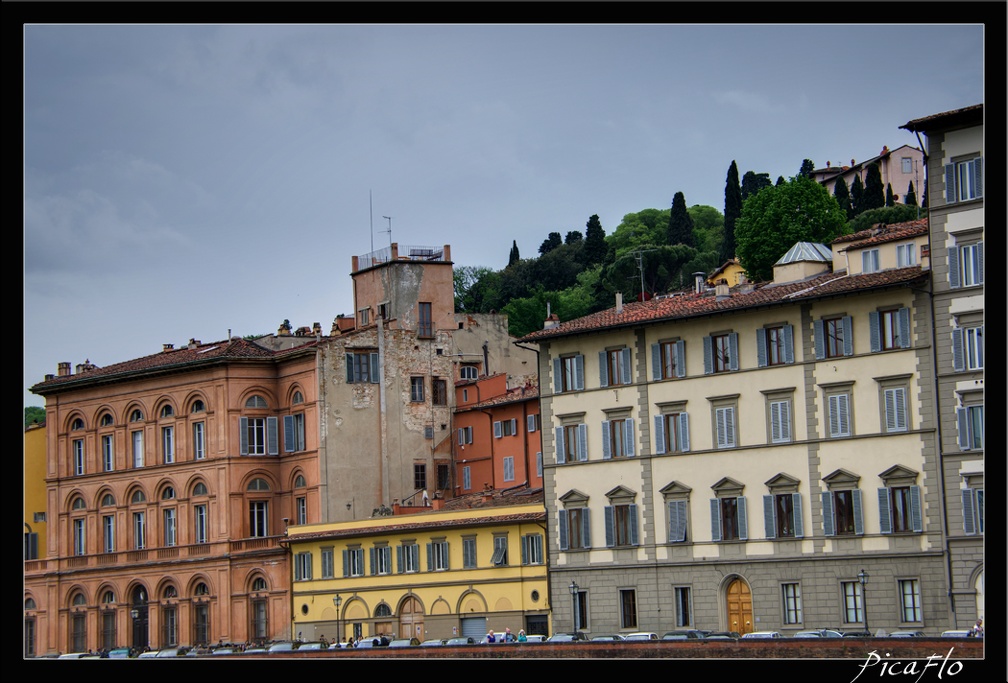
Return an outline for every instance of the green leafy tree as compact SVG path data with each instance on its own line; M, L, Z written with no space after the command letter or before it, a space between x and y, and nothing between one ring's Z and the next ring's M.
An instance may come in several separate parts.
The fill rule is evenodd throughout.
M885 206L885 199L884 188L879 167L877 163L872 163L867 166L864 188L862 211L878 208Z
M808 241L828 244L845 231L846 217L834 197L823 187L811 179L796 177L782 185L765 189L744 201L742 214L736 223L737 252L741 265L753 281L766 281L772 279L774 263L797 242Z
M742 179L741 188L741 196L743 202L751 196L757 194L761 189L772 186L767 172L758 174L752 171L747 171Z
M563 243L569 245L574 243L581 242L584 238L583 234L579 231L569 231L566 235Z
M509 335L520 337L543 327L546 317L547 308L561 320L569 320L593 313L594 303L588 287L574 286L560 291L550 291L538 286L526 297L517 298L508 302L501 311L508 316Z
M896 203L894 195L892 190L891 183L886 184L885 207L892 207Z
M603 273L603 286L610 292L624 292L626 300L638 299L642 291L648 296L667 292L681 288L685 278L684 273L697 256L696 249L684 245L653 244L638 246L620 253L614 261Z
M32 424L45 424L46 413L44 408L36 406L28 406L24 408L24 424L25 428Z
M846 234L855 233L880 225L889 225L917 220L919 211L917 206L897 204L891 207L882 207L875 209L871 209L861 213L848 223Z
M558 247L563 243L561 235L559 232L550 232L546 240L541 245L539 249L539 254L542 255Z
M805 158L802 163L798 175L802 177L811 178L813 177L815 168L814 164L812 160Z
M484 307L488 295L492 297L499 285L499 274L488 267L476 266L458 266L453 269L453 276L455 307L456 312L485 313L490 309Z
M849 220L854 217L854 213L851 201L850 194L846 181L841 174L837 179L834 185L834 197Z
M688 212L683 193L678 191L674 196L671 208L666 239L668 244L672 245L681 244L691 247L695 246L693 231L693 222Z
M508 264L509 266L520 260L519 252L516 241L513 241L513 245L510 252Z
M855 174L854 179L851 185L851 202L853 210L855 216L865 210L864 203L864 186L859 174Z
M601 225L598 215L594 214L587 220L585 237L584 254L586 264L591 265L599 264L604 258L606 253L605 232Z
M724 226L723 237L717 265L727 262L735 257L735 240L734 231L736 222L741 213L742 203L742 198L736 162L733 159L727 174L725 189Z
M912 206L916 206L917 200L912 180L908 185L907 191L904 202L907 205Z
M779 176L775 184L775 186L779 186L783 185L786 181L784 177L783 176Z

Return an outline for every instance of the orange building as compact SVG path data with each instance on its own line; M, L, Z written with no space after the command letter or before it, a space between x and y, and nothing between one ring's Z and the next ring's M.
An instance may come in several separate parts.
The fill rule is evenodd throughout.
M456 383L456 407L454 419L456 430L454 449L456 496L488 489L501 490L519 486L542 488L542 461L538 387L535 377L524 378L521 385L508 388L506 374L500 373L472 380L462 380Z
M279 543L289 522L318 517L318 423L315 336L304 336L290 348L274 350L238 337L206 345L194 339L182 349L166 344L160 353L100 368L85 362L72 374L68 362L31 390L46 399L47 450L45 484L49 524L46 551L24 565L25 621L35 642L25 643L26 655L133 647L139 649L228 641L267 640L290 632L290 570L286 552Z

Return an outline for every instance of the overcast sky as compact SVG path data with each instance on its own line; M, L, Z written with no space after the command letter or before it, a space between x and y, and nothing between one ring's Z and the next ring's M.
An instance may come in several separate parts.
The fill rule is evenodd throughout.
M809 158L819 167L876 157L884 146L917 145L917 137L898 128L909 120L983 102L984 25L612 25L25 25L24 31L24 405L44 405L44 399L27 391L62 361L102 366L157 353L163 345L275 332L285 318L295 327L319 322L326 333L338 313L352 314L351 258L391 244L451 247L454 264L502 269L516 240L521 257L530 259L550 232L582 231L595 213L608 236L628 213L670 206L675 193L683 191L687 205L706 204L723 211L728 166L788 178Z

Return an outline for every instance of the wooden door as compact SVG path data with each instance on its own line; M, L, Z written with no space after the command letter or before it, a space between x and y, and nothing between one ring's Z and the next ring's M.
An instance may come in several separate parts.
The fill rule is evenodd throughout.
M750 589L742 579L736 578L729 585L726 592L728 623L728 629L743 635L754 630L752 622L752 601Z
M421 604L417 598L410 596L402 604L400 611L400 623L399 638L407 638L416 637L422 641L424 630L424 616Z

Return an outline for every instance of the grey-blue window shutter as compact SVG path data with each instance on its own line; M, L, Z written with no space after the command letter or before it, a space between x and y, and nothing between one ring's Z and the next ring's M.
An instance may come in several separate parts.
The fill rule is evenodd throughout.
M345 357L346 363L346 383L353 383L354 379L354 371L353 354L347 353Z
M679 420L681 451L687 453L690 449L689 429L688 420L688 414L684 412L679 414Z
M734 333L729 334L729 352L730 356L729 361L729 370L739 370L738 353L738 333Z
M722 537L721 532L720 504L718 498L710 499L711 526L712 541L720 541Z
M248 455L248 418L244 417L240 417L240 455Z
M737 498L737 509L739 532L739 536L740 540L747 540L748 536L748 531L746 501L745 497L741 496Z
M564 442L564 427L555 427L555 435L556 461L559 465L565 463L565 458L566 452Z
M825 331L825 325L823 319L818 319L813 322L814 328L814 351L816 360L821 360L825 358L825 341L824 337Z
M278 418L275 416L270 416L266 418L267 434L267 451L269 455L276 455L279 453L278 440Z
M973 181L977 197L983 197L983 192L982 161L982 157L977 157L972 165Z
M630 504L628 507L630 531L630 545L638 545L638 524L637 504Z
M560 549L563 550L568 550L568 514L567 510L560 510L559 515L559 522L558 526Z
M347 578L350 574L349 555L349 550L344 549L342 552L343 570L343 576Z
M611 425L610 421L601 421L602 437L603 459L611 459L612 455L610 446L611 430Z
M404 573L404 551L403 546L400 545L396 547L397 573Z
M493 421L493 426L494 438L502 438L502 425L500 421Z
M964 328L954 328L952 331L952 359L953 369L958 372L965 371L964 337Z
M449 550L450 550L448 541L445 541L440 544L443 546L444 566L444 570L450 570L450 555Z
M588 461L587 450L587 427L583 423L578 425L577 429L578 437L577 449L578 461Z
M613 506L605 506L604 509L605 531L605 541L606 547L610 547L614 546L614 521Z
M958 444L961 450L971 450L970 428L967 409L964 407L957 407L956 412L958 431Z
M794 364L793 326L789 324L783 326L784 356L784 362L788 364Z
M376 384L380 383L379 356L377 352L369 353L370 373L370 383Z
M956 200L956 186L955 179L954 164L945 164L945 197L946 203L954 203Z
M792 494L793 524L794 533L796 538L800 538L804 536L803 529L802 502L802 498L800 493L796 492Z
M627 457L633 457L635 454L634 445L635 441L634 418L627 418L624 423L625 435L625 453Z
M960 280L959 249L956 245L947 249L948 257L948 266L949 284L950 288L957 288L961 287Z
M665 436L664 429L665 423L664 416L660 415L656 415L654 418L654 428L655 434L656 454L665 454Z
M674 501L677 511L676 540L683 542L687 540L688 509L688 502L684 500Z
M875 353L881 350L880 317L880 313L877 311L869 311L870 348L871 352Z
M685 348L685 340L679 340L674 344L675 368L675 373L677 377L685 377L686 373L684 352Z
M978 242L976 246L977 257L978 283L983 285L984 279L984 255L983 242Z
M370 571L371 575L377 575L377 548L373 547L369 549Z
M528 565L528 550L529 536L526 535L521 537L521 565Z
M562 382L561 359L556 357L553 361L553 371L554 389L554 393L561 393L562 389Z
M575 358L575 381L574 385L577 390L584 390L584 356L579 354Z
M458 435L458 445L464 445L463 434L464 433L462 428L457 429Z
M903 307L898 310L899 338L899 344L900 348L910 348L910 319L909 317L910 311L908 307Z
M758 367L764 367L767 365L766 336L767 332L765 328L758 328L756 331L757 353Z
M855 527L855 534L860 535L864 534L862 507L862 497L860 489L853 489L852 492L853 507Z
M536 415L528 415L526 418L526 426L527 432L532 432L536 431L536 427L535 422Z
M713 363L712 356L713 352L712 345L712 339L709 335L703 338L704 356L704 370L705 374L711 374L713 370Z
M631 351L628 346L621 351L621 373L622 375L621 380L623 384L631 384Z
M661 357L661 345L656 343L651 345L652 367L652 380L658 380L662 378Z
M776 537L775 507L774 502L774 495L764 495L763 500L764 516L765 534L767 539L771 539Z
M290 415L283 416L284 428L284 452L290 452L294 451L294 418Z
M923 531L922 510L920 496L920 487L913 484L910 488L910 509L912 530L919 533Z
M584 508L582 514L582 532L583 548L591 548L590 521L590 517L588 508Z
M852 316L845 316L842 318L843 340L843 351L845 356L853 356L853 350L852 319Z
M427 559L427 570L432 572L434 568L433 557L433 543L426 543Z
M609 384L608 370L607 355L607 351L600 351L598 355L599 357L599 375L600 387L607 387Z
M879 509L880 525L880 529L881 533L886 534L892 533L892 529L889 490L887 487L881 487L877 489Z
M974 489L968 488L962 490L962 503L963 509L964 531L966 535L976 535L976 519L974 503Z
M821 493L823 518L824 535L829 536L835 535L832 494L829 490Z

